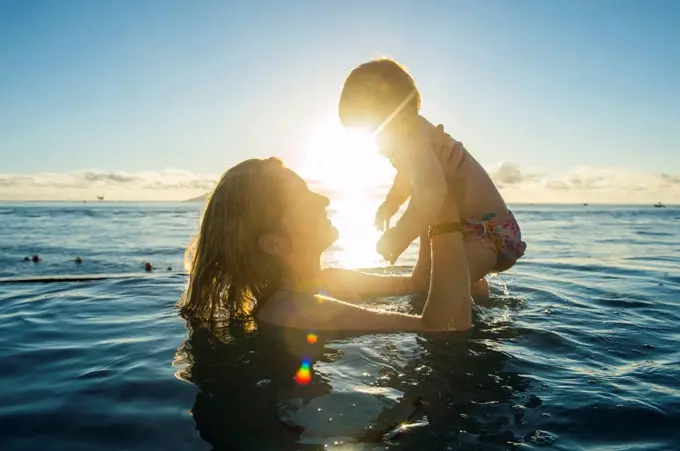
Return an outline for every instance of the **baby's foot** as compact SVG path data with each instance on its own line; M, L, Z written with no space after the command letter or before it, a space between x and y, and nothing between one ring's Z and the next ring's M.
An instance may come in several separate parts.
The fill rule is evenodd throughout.
M485 277L471 284L471 293L475 303L482 305L488 305L490 302L490 292L489 285Z

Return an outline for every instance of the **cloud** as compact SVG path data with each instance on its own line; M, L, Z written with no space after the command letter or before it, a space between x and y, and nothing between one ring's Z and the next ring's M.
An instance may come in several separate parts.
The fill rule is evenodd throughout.
M502 162L496 167L488 170L489 174L499 188L510 186L516 186L528 182L534 181L538 179L538 174L529 169L523 169L514 163Z
M188 171L173 169L166 169L162 171L148 171L136 172L87 170L67 173L5 174L0 174L0 199L15 200L89 200L101 195L110 200L180 200L199 195L213 189L219 175L197 174Z
M602 203L652 203L658 201L669 203L680 203L680 175L664 174L655 174L630 168L581 166L556 174L542 174L534 169L523 169L511 163L503 163L497 167L489 169L489 174L509 202L556 202L579 203L583 202Z
M561 173L548 173L537 168L523 167L507 161L487 169L490 175L508 202L561 203L653 203L659 201L669 204L680 203L680 174L659 173L655 174L628 168L583 166L572 168ZM162 171L146 171L134 172L87 170L65 173L0 174L0 199L11 200L93 200L101 194L110 200L183 200L199 196L213 189L220 174L199 174L188 171L168 168ZM382 198L387 191L390 180L376 182L376 190L377 197ZM333 192L323 189L322 181L315 181L309 186L333 197Z

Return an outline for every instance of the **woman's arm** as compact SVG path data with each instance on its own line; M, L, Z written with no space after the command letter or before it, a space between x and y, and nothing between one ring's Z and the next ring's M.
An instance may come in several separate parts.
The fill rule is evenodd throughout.
M462 234L456 230L435 236L431 240L431 250L432 266L430 288L422 316L401 314L396 312L382 312L330 298L307 295L284 295L274 302L270 300L259 313L258 318L266 322L288 327L319 331L360 331L364 332L403 331L468 330L471 325L471 298L469 274ZM459 216L458 212L457 197L454 193L449 193L437 223L457 221ZM454 191L452 186L448 191ZM357 275L357 281L362 276Z
M426 233L421 234L419 242L419 254L415 265L411 275L414 291L420 293L427 293L430 284L431 266L431 247L427 231Z
M423 312L423 320L432 327L436 325L443 328L447 326L457 330L468 330L472 323L472 301L469 272L462 233L458 231L434 236L431 240L431 249L432 267L428 297ZM448 214L443 216L442 223L452 223L460 221L457 214Z
M411 275L386 275L366 273L354 270L337 268L328 268L323 270L323 276L326 287L330 295L351 302L359 301L369 297L400 296L415 293L415 284Z
M396 312L385 312L321 296L315 296L304 294L299 295L283 293L276 299L270 299L258 315L258 319L271 324L321 333L325 331L386 332L406 332L456 330L464 331L470 328L470 286L467 265L465 261L465 254L463 238L459 232L453 232L432 238L432 282L427 300L421 316L404 314Z
M431 264L429 239L426 232L420 238L419 255L411 275L385 275L366 273L354 270L337 268L327 268L322 271L326 288L331 296L351 302L357 302L369 297L402 296L417 293L426 293L429 287L430 269Z

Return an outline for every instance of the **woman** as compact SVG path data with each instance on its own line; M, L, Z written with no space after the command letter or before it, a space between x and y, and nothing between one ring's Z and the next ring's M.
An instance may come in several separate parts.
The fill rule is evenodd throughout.
M341 270L321 271L320 256L339 236L327 216L328 198L310 191L303 179L275 158L247 160L233 167L224 174L208 200L198 237L188 252L190 279L187 294L182 305L182 312L187 317L213 321L251 315L260 323L291 328L321 331L359 331L366 332L468 330L471 325L471 290L463 238L456 228L459 218L455 174L448 174L449 192L444 207L430 230L431 238L421 236L421 249L418 262L411 276L381 276ZM319 295L324 292L343 296L342 286L349 287L361 296L394 296L427 290L428 296L421 316L373 310L351 302L359 296L353 294L341 300ZM453 157L453 151L438 144L438 156L444 164ZM443 131L440 127L440 142L445 143Z

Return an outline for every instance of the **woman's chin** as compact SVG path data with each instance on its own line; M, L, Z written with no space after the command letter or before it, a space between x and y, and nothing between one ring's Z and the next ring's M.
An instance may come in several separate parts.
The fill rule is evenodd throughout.
M331 246L338 240L339 234L338 229L334 226L330 225L328 230L327 233L327 244L326 248L330 247Z
M331 243L328 245L331 245L336 242L339 236L339 232L337 228L336 227L331 225L329 228L329 235Z

